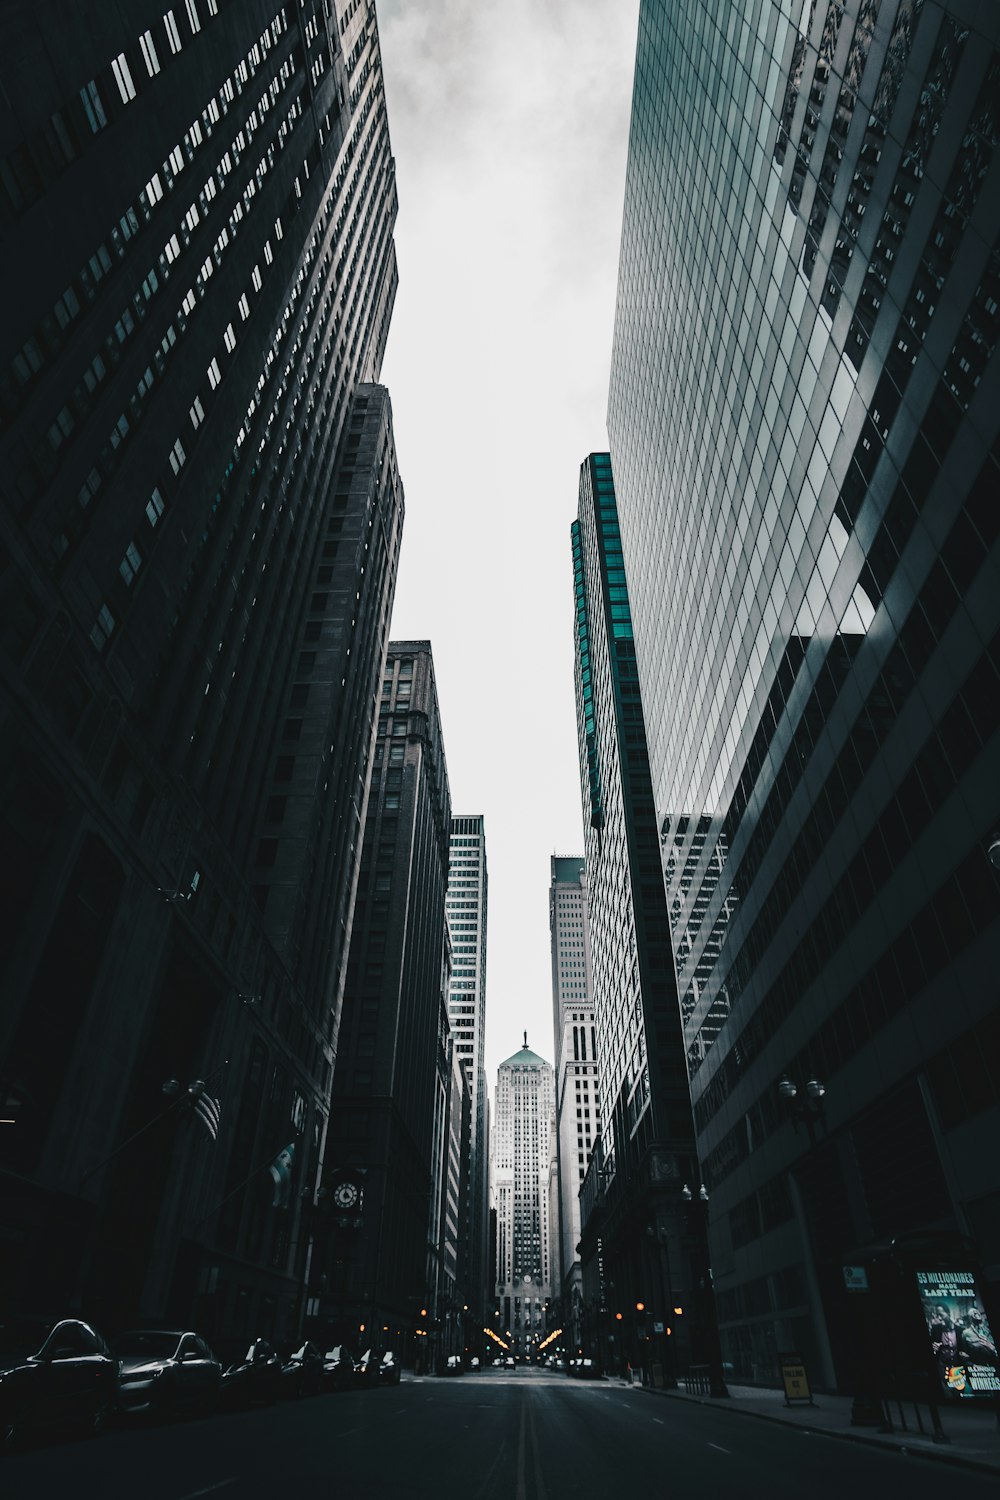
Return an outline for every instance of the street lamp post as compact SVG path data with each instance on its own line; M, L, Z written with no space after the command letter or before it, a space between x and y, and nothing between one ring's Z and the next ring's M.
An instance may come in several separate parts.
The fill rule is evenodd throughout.
M709 1195L705 1186L701 1184L696 1197L686 1182L681 1188L681 1198L688 1224L688 1235L691 1254L692 1284L696 1300L696 1327L708 1367L710 1396L723 1398L730 1396L723 1372L720 1333L716 1314L708 1234L708 1213Z
M817 1130L824 1120L825 1108L824 1099L826 1091L824 1084L814 1077L809 1078L801 1094L797 1084L786 1075L778 1082L778 1095L797 1130L799 1123L804 1123L808 1131L810 1146L815 1146L817 1139Z
M656 1242L657 1249L662 1330L658 1335L660 1343L662 1377L666 1388L675 1388L677 1384L676 1372L670 1331L673 1296L670 1271L669 1250L669 1232L665 1225L650 1225L646 1229L646 1234Z
M869 1426L877 1425L883 1420L882 1403L874 1383L874 1372L879 1368L880 1352L872 1333L872 1321L869 1315L861 1316L864 1304L854 1300L850 1315L857 1323L853 1339L853 1376L852 1425ZM777 1088L780 1101L796 1129L804 1123L808 1134L810 1151L816 1147L820 1129L825 1129L825 1085L813 1075L808 1078L803 1089L786 1074L779 1081ZM789 1169L788 1177L802 1236L806 1272L813 1289L816 1302L822 1304L808 1227L797 1182L793 1171Z

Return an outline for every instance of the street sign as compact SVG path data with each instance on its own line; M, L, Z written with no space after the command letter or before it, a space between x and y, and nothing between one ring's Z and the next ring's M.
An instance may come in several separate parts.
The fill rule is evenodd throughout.
M779 1365L785 1394L785 1404L789 1406L795 1404L813 1404L808 1378L800 1355L796 1351L778 1354Z
M869 1285L866 1271L864 1266L845 1266L842 1269L845 1287L848 1292L865 1292L869 1290Z
M666 1326L662 1320L654 1320L653 1325L653 1332L657 1334L663 1334Z

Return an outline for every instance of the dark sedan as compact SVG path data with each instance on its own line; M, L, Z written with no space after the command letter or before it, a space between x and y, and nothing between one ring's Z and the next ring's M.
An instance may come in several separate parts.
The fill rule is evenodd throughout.
M318 1394L324 1387L324 1359L317 1347L310 1341L306 1341L303 1345L286 1357L281 1374L280 1392L282 1396L294 1398Z
M226 1406L239 1406L257 1403L270 1403L276 1400L280 1393L282 1362L274 1348L264 1339L258 1337L249 1347L243 1355L230 1361L224 1369L222 1379L222 1397Z
M340 1344L329 1349L323 1357L323 1384L325 1389L335 1391L346 1390L355 1384L357 1364L350 1350L346 1345Z
M118 1366L102 1337L89 1324L75 1319L57 1321L15 1320L0 1325L0 1446L11 1449L26 1437L56 1430L100 1431L115 1407Z
M222 1378L220 1363L202 1338L196 1332L179 1330L135 1330L123 1334L113 1342L114 1351L122 1362L119 1383L119 1407L124 1413L157 1415L184 1411L207 1412L214 1409L220 1397Z
M382 1385L398 1384L400 1380L400 1366L394 1351L386 1351L381 1354L369 1349L362 1354L355 1367L356 1381L363 1388L372 1388Z

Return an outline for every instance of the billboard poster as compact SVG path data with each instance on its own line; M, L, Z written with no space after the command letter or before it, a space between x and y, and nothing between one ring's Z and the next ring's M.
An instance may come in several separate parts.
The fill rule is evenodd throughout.
M917 1285L938 1377L944 1393L953 1398L1000 1397L1000 1377L996 1338L991 1330L973 1272L960 1270L916 1271Z

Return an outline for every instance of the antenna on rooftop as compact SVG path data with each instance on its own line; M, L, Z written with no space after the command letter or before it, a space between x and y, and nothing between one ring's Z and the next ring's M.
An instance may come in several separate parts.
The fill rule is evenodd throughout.
M528 1046L527 1039L527 1034L526 1029L523 1034L524 1036L524 1048L526 1051Z

